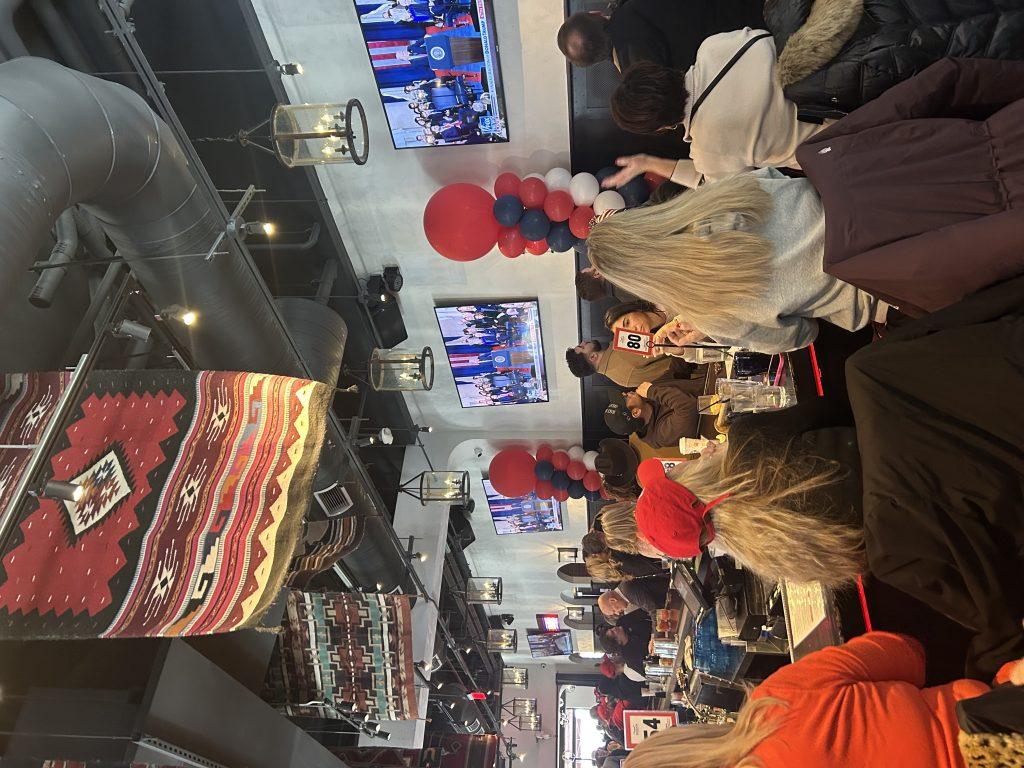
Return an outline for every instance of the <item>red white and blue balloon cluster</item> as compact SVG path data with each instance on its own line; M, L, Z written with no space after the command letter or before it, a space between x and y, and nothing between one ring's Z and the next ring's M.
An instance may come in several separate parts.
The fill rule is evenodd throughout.
M504 496L515 499L534 493L538 498L564 501L570 498L596 500L609 497L605 491L602 478L595 468L596 451L586 451L578 445L562 450L543 443L536 450L535 454L523 447L510 447L498 452L491 460L488 471L488 479L495 490Z
M503 255L513 259L525 253L539 255L550 252L563 253L581 247L589 235L591 222L596 215L609 211L636 207L647 201L653 188L661 179L638 177L615 189L601 189L601 181L617 172L619 168L609 167L594 174L584 172L573 175L565 168L555 167L543 175L532 174L520 179L516 174L505 172L496 178L493 197L486 189L470 184L453 184L442 188L431 197L424 212L424 229L429 242L441 256L458 261L470 261L482 257L496 245Z

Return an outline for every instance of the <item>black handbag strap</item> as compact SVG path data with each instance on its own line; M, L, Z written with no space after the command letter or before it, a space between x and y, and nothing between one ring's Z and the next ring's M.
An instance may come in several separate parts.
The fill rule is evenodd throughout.
M771 37L771 33L766 32L747 41L734 55L704 90L694 103L690 111L690 121L691 125L694 118L700 106L729 71L752 46L759 41L766 38Z

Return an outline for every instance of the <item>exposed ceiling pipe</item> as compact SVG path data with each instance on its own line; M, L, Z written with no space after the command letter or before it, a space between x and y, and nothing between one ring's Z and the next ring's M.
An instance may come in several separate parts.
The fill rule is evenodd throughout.
M0 233L0 300L14 301L5 272L25 269L42 246L58 214L78 203L97 218L121 257L126 259L158 307L176 304L199 311L202 321L189 329L190 344L198 364L223 369L302 375L301 367L251 265L232 252L204 259L221 228L220 220L199 190L184 154L167 125L156 116L143 99L128 88L79 73L45 59L23 58L0 64Z
M69 262L76 256L79 246L79 233L75 218L74 209L69 208L62 213L56 222L56 243L51 251L48 264L63 264ZM29 302L38 308L50 308L57 289L68 271L62 268L44 270L37 280L29 297Z
M23 0L0 0L0 43L8 59L30 55L27 48L17 32L14 23L14 15Z
M42 25L45 29L55 48L64 63L73 68L82 71L95 71L94 67L89 60L79 39L55 6L52 0L31 0L31 5Z

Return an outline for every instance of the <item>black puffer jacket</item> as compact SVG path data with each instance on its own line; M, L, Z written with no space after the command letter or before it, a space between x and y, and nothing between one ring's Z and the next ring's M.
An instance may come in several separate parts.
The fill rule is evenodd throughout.
M949 57L1007 59L1024 59L1024 0L769 0L765 6L765 18L780 53L778 72L788 98L799 105L802 118L838 117L872 100L892 86L920 72L939 59Z

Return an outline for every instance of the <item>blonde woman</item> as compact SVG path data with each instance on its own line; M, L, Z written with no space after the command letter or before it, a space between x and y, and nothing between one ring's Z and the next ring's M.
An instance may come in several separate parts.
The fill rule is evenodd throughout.
M768 353L785 352L804 347L816 339L819 319L853 332L886 317L888 305L822 271L825 225L822 204L808 180L786 178L774 169L760 169L687 192L663 204L618 212L595 223L587 242L590 262L609 281L665 310L668 316L678 315L720 343Z
M925 688L925 654L919 643L910 637L874 631L842 645L817 651L771 675L753 691L734 724L681 726L643 741L624 762L626 768L821 768L828 766L850 768L964 768L958 742L957 702L985 694L990 687L981 681L965 679L934 687ZM997 679L1001 683L1011 675L1015 663L1006 664Z
M647 542L638 536L637 525L635 515L635 501L609 503L601 509L599 516L606 544L609 549L650 558L661 558L662 554Z

